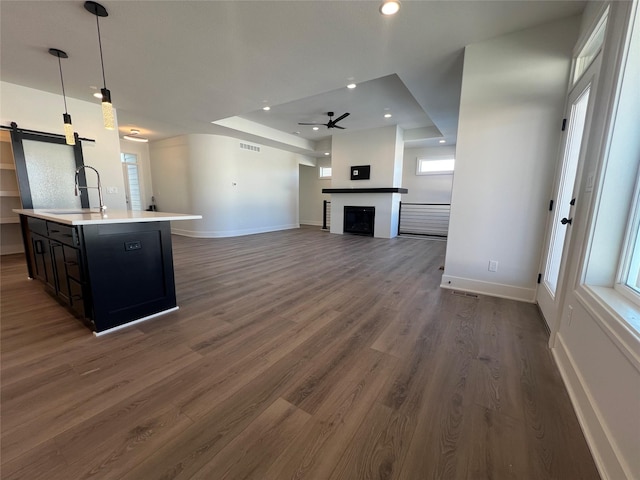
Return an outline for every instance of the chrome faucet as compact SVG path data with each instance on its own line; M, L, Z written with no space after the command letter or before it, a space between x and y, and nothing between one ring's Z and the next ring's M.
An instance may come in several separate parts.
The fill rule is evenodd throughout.
M102 189L101 181L99 172L93 167L88 165L84 165L77 168L75 175L75 196L79 196L79 189L87 189L94 188L98 190L98 194L100 207L99 207L101 212L105 211L107 207L104 205ZM97 187L79 186L79 175L80 171L87 168L93 170L97 176Z

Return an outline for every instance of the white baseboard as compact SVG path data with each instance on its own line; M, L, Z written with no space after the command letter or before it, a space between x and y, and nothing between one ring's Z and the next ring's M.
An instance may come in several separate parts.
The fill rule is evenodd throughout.
M178 310L180 306L176 306L168 309L136 320L120 325L111 328L100 332L93 332L94 336L99 337L122 329L127 328L133 325L141 323L146 321Z
M563 340L561 333L558 333L552 353L563 380L584 435L593 457L597 468L603 480L631 480L635 478L617 453L606 425L602 420L595 403L580 373L575 367L575 363Z
M300 225L304 225L319 226L321 227L323 225L322 221L308 220L300 220Z
M509 299L527 302L534 303L536 290L529 288L519 287L503 284L487 282L483 281L452 276L444 274L442 278L441 288L458 290Z
M241 236L278 231L292 229L300 228L300 224L289 224L287 225L283 225L259 228L237 230L219 231L194 231L181 229L172 227L171 232L172 234L196 238L220 238Z

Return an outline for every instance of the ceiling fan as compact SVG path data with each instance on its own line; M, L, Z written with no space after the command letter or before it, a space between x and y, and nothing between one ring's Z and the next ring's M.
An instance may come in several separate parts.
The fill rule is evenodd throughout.
M346 128L335 124L350 115L350 113L345 113L334 120L333 119L334 112L326 112L329 117L329 121L326 123L298 123L298 125L323 125L329 128L333 128L344 129Z

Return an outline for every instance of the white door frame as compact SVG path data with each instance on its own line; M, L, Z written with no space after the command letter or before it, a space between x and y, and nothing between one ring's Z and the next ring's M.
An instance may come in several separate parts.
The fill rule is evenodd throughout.
M571 223L556 227L566 229L556 286L554 293L545 278L552 237L555 222L560 222L558 199L560 188L565 180L574 182L571 199L579 203L580 182L584 163L585 150L592 121L594 103L596 95L598 75L602 56L598 54L579 80L572 86L568 94L564 117L570 122L572 109L574 105L582 96L586 90L590 89L584 125L579 152L578 162L574 178L564 178L567 147L572 125L568 124L563 136L559 153L551 199L554 203L548 215L544 246L540 264L541 280L537 287L536 300L542 314L550 332L549 346L553 348L559 325L559 316L565 289L564 283L571 236L573 227ZM575 210L575 204L570 204L567 219L571 219Z

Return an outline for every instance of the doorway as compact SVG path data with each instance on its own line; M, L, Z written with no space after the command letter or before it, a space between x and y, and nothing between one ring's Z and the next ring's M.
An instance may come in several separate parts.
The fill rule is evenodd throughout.
M128 210L137 211L142 211L142 200L138 160L137 155L129 153L121 153L121 160L125 182L126 205Z
M593 93L596 89L596 84L601 58L597 57L570 89L563 125L564 134L559 163L556 172L552 198L549 205L549 212L545 245L541 266L541 273L537 290L537 301L551 335L550 343L553 343L558 324L558 316L561 303L564 274L573 221L573 214L579 195L580 186L575 180L581 176L581 168L584 157L584 139L588 137L593 103Z

